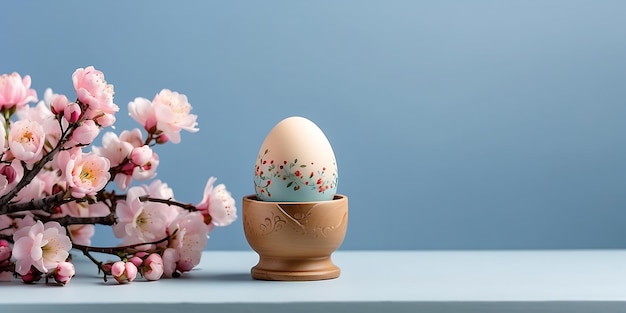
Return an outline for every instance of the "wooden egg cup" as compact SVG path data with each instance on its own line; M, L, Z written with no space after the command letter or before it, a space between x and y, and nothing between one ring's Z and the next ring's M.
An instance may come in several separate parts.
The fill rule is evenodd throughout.
M242 212L242 217L245 236L249 244L259 255L259 263L251 269L252 278L262 280L299 281L321 280L336 278L340 275L340 269L331 261L331 255L342 243L346 234L348 218L348 198L343 195L335 195L333 200L308 202L267 202L257 200L256 195L251 195L243 197Z

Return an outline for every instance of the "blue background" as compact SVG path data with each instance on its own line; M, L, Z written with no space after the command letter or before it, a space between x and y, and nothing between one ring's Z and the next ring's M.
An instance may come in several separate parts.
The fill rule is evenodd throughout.
M47 86L73 97L71 75L76 68L95 65L115 87L117 104L121 107L116 132L138 126L127 115L127 103L138 96L151 98L164 87L187 94L198 117L200 132L183 134L182 144L158 147L161 160L158 176L173 188L178 201L198 203L209 175L226 184L240 206L242 196L253 193L253 167L261 142L279 120L296 114L310 118L323 129L334 148L339 167L339 192L350 197L350 227L342 249L491 249L626 248L626 1L521 1L4 1L0 6L0 73L30 74L40 97ZM214 231L207 249L248 249L239 219L234 225ZM113 244L117 242L105 228L99 228L94 244Z

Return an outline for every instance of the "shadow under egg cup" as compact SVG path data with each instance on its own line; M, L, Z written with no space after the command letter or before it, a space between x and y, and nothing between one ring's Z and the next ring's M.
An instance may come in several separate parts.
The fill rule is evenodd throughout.
M336 194L333 200L308 202L274 202L258 201L256 195L244 196L242 204L242 217L245 236L249 244L259 255L259 263L251 269L252 278L260 280L299 281L321 280L337 278L340 274L340 269L331 261L331 255L342 243L346 234L348 218L348 200L347 196Z

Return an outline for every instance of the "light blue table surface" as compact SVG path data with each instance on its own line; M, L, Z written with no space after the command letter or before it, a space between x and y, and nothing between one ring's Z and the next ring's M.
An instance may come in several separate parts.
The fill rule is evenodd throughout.
M257 281L250 278L249 270L258 261L255 252L205 252L199 267L180 278L148 282L142 279L126 285L117 285L113 280L105 284L96 274L96 266L81 258L76 259L77 275L66 287L23 284L17 281L0 284L0 308L2 312L39 312L43 310L70 312L112 312L116 311L149 312L203 312L227 310L231 312L379 312L385 310L392 312L489 312L516 311L549 312L626 312L626 250L573 250L547 251L339 251L333 255L334 262L343 270L339 279L309 282L279 282Z

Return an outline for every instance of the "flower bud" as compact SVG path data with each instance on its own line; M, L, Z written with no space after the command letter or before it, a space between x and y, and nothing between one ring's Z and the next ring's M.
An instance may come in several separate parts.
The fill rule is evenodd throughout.
M80 107L76 102L72 102L72 103L67 104L63 111L64 113L64 118L70 123L76 123L81 115L81 111Z
M147 145L142 145L144 146L134 148L131 153L130 157L132 162L136 165L141 166L147 163L151 160L153 152L152 152L151 148Z
M7 240L1 239L0 242L0 265L3 265L10 260L12 254L12 250Z
M73 264L69 262L62 262L58 264L54 273L54 278L57 283L64 285L66 285L71 279L75 274L75 269Z
M94 117L94 121L101 127L107 127L112 126L115 122L116 120L115 115L111 114L103 114L96 117Z
M148 253L144 251L140 251L136 253L133 255L142 259L145 259L146 256L148 256Z
M16 177L16 172L14 168L10 165L5 165L1 168L0 169L0 175L4 175L6 177L7 181L9 184L13 183Z
M28 284L33 283L40 280L42 276L40 272L32 267L31 267L28 272L24 275L21 276L21 278L23 282Z
M168 142L169 140L169 138L164 134L160 134L156 139L156 143L159 144L164 144Z
M64 113L69 103L68 98L64 95L57 95L53 100L51 104L51 110L55 115L59 114Z
M120 283L124 283L131 282L136 278L137 272L137 267L131 262L127 262L119 261L114 263L111 267L111 273L116 280Z
M75 129L72 135L72 140L84 145L87 145L93 142L94 139L98 136L100 129L93 120L85 120L80 126Z
M129 262L133 263L136 267L140 267L142 265L143 261L142 259L136 256L134 256L128 260Z
M160 255L156 253L151 253L146 259L144 263L143 276L148 280L154 281L158 280L162 277L164 272L164 268L163 261Z

